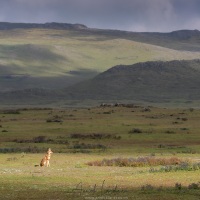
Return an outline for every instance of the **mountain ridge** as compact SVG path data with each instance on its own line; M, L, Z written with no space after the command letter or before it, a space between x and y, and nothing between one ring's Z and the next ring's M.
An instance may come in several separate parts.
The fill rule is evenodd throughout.
M200 34L200 31L197 29L183 29L165 32L158 32L150 31L152 32L136 31L130 31L115 29L109 29L91 28L83 24L78 23L74 23L56 22L36 23L15 22L2 22L1 20L0 25L0 30L14 29L17 28L25 29L34 28L55 28L66 29L68 28L87 29L95 31L106 31L110 32L114 31L128 33L148 33L157 34L155 33L166 34L178 35L182 36L182 34L187 34L187 36L198 35Z
M0 22L0 30L4 30L21 29L28 29L35 28L52 29L64 29L62 30L69 29L87 29L88 27L82 24L61 23L56 22L38 23L20 23L4 22Z

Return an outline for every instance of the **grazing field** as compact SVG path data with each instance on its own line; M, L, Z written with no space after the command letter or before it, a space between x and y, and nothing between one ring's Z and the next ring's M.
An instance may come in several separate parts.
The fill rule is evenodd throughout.
M158 199L200 199L200 182L199 178L200 172L200 136L199 131L200 109L176 109L136 106L131 104L114 106L107 105L99 107L84 108L36 109L1 109L0 114L0 199L79 199ZM38 166L48 147L54 152L51 158L49 168Z

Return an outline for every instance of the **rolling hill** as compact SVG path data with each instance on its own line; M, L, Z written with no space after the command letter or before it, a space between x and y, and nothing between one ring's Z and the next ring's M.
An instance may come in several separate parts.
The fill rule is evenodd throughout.
M117 100L124 99L128 100L161 101L167 101L173 99L199 99L199 94L197 88L199 85L199 61L194 59L200 59L200 31L196 30L182 30L169 33L147 33L131 32L116 30L91 29L84 25L80 24L51 23L41 24L10 23L0 22L0 102L7 104L11 103L36 104L42 102L51 102L70 101L87 99L94 100Z
M94 77L98 74L109 69L110 67L121 64L128 65L140 62L163 60L162 61L189 59L198 59L200 56L200 32L196 30L192 31L188 30L178 31L170 33L137 33L114 30L110 30L92 29L80 24L49 23L41 24L6 23L1 21L0 26L0 91L9 91L21 89L39 88L44 89L60 89Z
M191 105L195 102L199 102L200 96L199 85L200 87L200 60L177 60L173 61L152 61L130 65L118 65L102 73L91 79L75 84L64 89L56 90L38 89L28 89L9 92L4 92L0 94L0 102L3 104L31 104L35 105L62 104L72 105L76 102L79 102L79 105L90 104L93 102L144 102L160 104L158 103L182 102Z
M178 99L191 100L200 100L200 92L199 88L200 84L200 60L195 60L191 61L170 61L164 62L162 61L139 63L127 66L123 65L116 66L100 74L94 78L88 81L83 82L74 86L70 87L65 90L68 99L75 99L120 100L124 100L161 102L165 102Z

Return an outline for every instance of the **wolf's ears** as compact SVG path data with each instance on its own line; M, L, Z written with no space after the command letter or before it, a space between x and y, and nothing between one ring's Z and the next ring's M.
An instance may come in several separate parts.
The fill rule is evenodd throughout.
M51 148L49 148L47 152L49 152L53 153L51 150Z

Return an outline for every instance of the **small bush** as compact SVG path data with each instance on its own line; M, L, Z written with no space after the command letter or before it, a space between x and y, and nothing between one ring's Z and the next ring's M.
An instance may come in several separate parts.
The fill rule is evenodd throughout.
M160 144L159 143L158 148L164 148L167 147L163 144Z
M46 140L46 136L39 136L34 138L33 137L33 142L36 143L44 143Z
M196 150L190 149L187 149L183 150L177 153L191 154L196 154L198 152Z
M46 122L49 123L53 122L62 123L63 121L59 119L47 119Z
M181 183L176 183L175 185L175 189L181 190L182 188L182 187Z
M190 108L189 111L192 112L194 111L194 108Z
M151 109L149 108L144 108L143 107L142 112L151 112Z
M103 112L103 114L111 114L113 112L109 111L107 112Z
M20 111L18 110L6 110L1 113L3 114L20 114Z
M130 133L128 134L133 134L142 133L142 130L138 128L134 128L128 132Z
M176 132L170 130L166 130L168 131L165 131L165 133L170 134L175 134Z
M199 189L199 184L195 183L191 183L188 187L188 189Z
M106 149L106 146L101 144L92 144L78 143L79 144L74 144L74 145L69 148L71 149Z
M184 130L185 131L190 129L187 128L180 128L180 130Z
M143 186L142 185L141 190L153 190L154 188L152 185L148 184L147 184Z
M62 117L57 115L56 115L51 118L46 120L46 122L50 123L53 122L62 123L63 121L62 122Z

